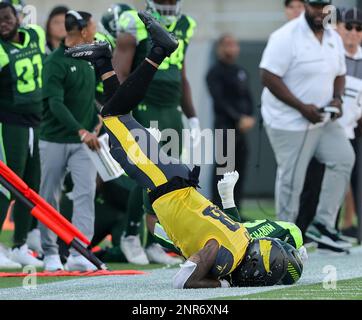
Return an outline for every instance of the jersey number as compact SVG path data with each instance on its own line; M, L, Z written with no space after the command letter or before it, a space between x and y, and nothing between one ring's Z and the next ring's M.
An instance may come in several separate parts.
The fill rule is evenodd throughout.
M183 67L184 55L185 44L184 40L177 40L179 41L179 45L177 49L170 57L166 58L163 62L159 67L159 70L166 70L170 68L170 65L176 65L180 71Z
M240 229L240 225L236 222L231 219L218 208L219 207L214 206L210 206L204 210L203 213L204 216L207 216L219 221L230 230L230 231L235 232Z
M15 64L15 68L18 79L17 84L17 89L19 93L23 94L31 92L36 90L38 84L38 88L42 88L42 59L40 54L34 56L32 60L29 58L18 60ZM35 70L35 66L37 69L37 77L38 78L34 79Z

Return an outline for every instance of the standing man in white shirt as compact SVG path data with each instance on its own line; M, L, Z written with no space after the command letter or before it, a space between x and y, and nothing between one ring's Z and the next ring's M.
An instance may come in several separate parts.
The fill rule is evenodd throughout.
M344 92L346 68L342 38L327 24L328 16L325 7L331 4L331 0L307 0L305 6L305 14L285 25L271 35L260 65L263 83L265 87L262 98L262 114L265 122L267 133L277 160L278 168L275 194L276 198L276 210L279 219L294 222L298 213L300 196L309 162L313 156L326 165L321 194L316 217L309 229L314 236L313 240L343 249L348 245L340 237L334 228L339 208L345 196L355 158L353 149L340 125L334 120L342 114L342 96ZM322 112L325 106L332 106L338 110L332 114Z

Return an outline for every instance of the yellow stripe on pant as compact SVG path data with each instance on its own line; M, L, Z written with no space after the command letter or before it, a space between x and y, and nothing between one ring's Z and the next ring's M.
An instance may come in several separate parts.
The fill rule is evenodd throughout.
M149 159L136 141L132 134L124 124L120 121L117 116L105 118L103 121L105 125L117 139L129 158L143 173L149 177L156 187L160 186L168 182L167 178L160 168Z

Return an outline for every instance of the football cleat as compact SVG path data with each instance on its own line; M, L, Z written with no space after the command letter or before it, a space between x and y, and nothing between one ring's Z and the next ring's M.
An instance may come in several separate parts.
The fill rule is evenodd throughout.
M167 254L159 244L154 243L145 249L148 258L151 263L155 263L169 265L177 265L182 263L183 261L181 258L177 257L172 257L168 255Z
M122 235L121 240L120 247L128 262L131 263L139 265L147 265L150 263L145 252L143 247L142 247L139 235L135 236L131 235L126 237Z
M91 44L86 44L80 45L70 48L65 51L65 56L73 58L80 59L87 61L95 65L98 60L106 58L107 59L112 59L112 52L109 44L105 41L98 41L100 42L95 42Z
M155 47L160 47L164 49L166 56L170 56L178 47L178 41L176 37L172 34L167 31L150 13L143 11L138 13L139 17L145 25L151 38L152 42Z

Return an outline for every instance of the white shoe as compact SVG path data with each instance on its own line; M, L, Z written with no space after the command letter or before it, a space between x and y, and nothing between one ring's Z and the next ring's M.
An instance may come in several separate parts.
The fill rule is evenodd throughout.
M43 253L43 251L41 243L41 237L40 230L38 229L33 229L32 231L28 232L27 236L27 240L26 242L29 248L30 249L42 255Z
M0 252L0 269L21 269L22 267L22 265L9 259L5 253L4 253L2 249Z
M56 254L57 255L53 255L45 256L44 259L44 270L47 271L53 272L61 270L64 270L64 268L61 262L60 257L60 256Z
M217 185L219 194L224 208L230 208L235 207L234 196L234 188L239 178L239 173L236 171L232 172L228 172L224 174L223 179L220 180Z
M148 265L149 261L143 247L141 245L140 239L139 235L135 236L128 236L126 237L122 236L121 238L121 242L120 247L128 262L131 263L139 265Z
M79 271L83 272L88 271L94 271L98 270L96 266L94 265L84 257L80 255L75 256L71 255L68 258L67 262L65 265L65 270L70 271Z
M146 253L149 260L151 262L160 264L173 265L181 264L184 261L180 258L168 256L166 253L161 246L161 245L155 243L146 248Z
M36 267L43 267L44 263L31 255L31 251L28 248L27 244L24 244L22 247L11 250L9 257L12 261L16 262L24 266L30 265Z

